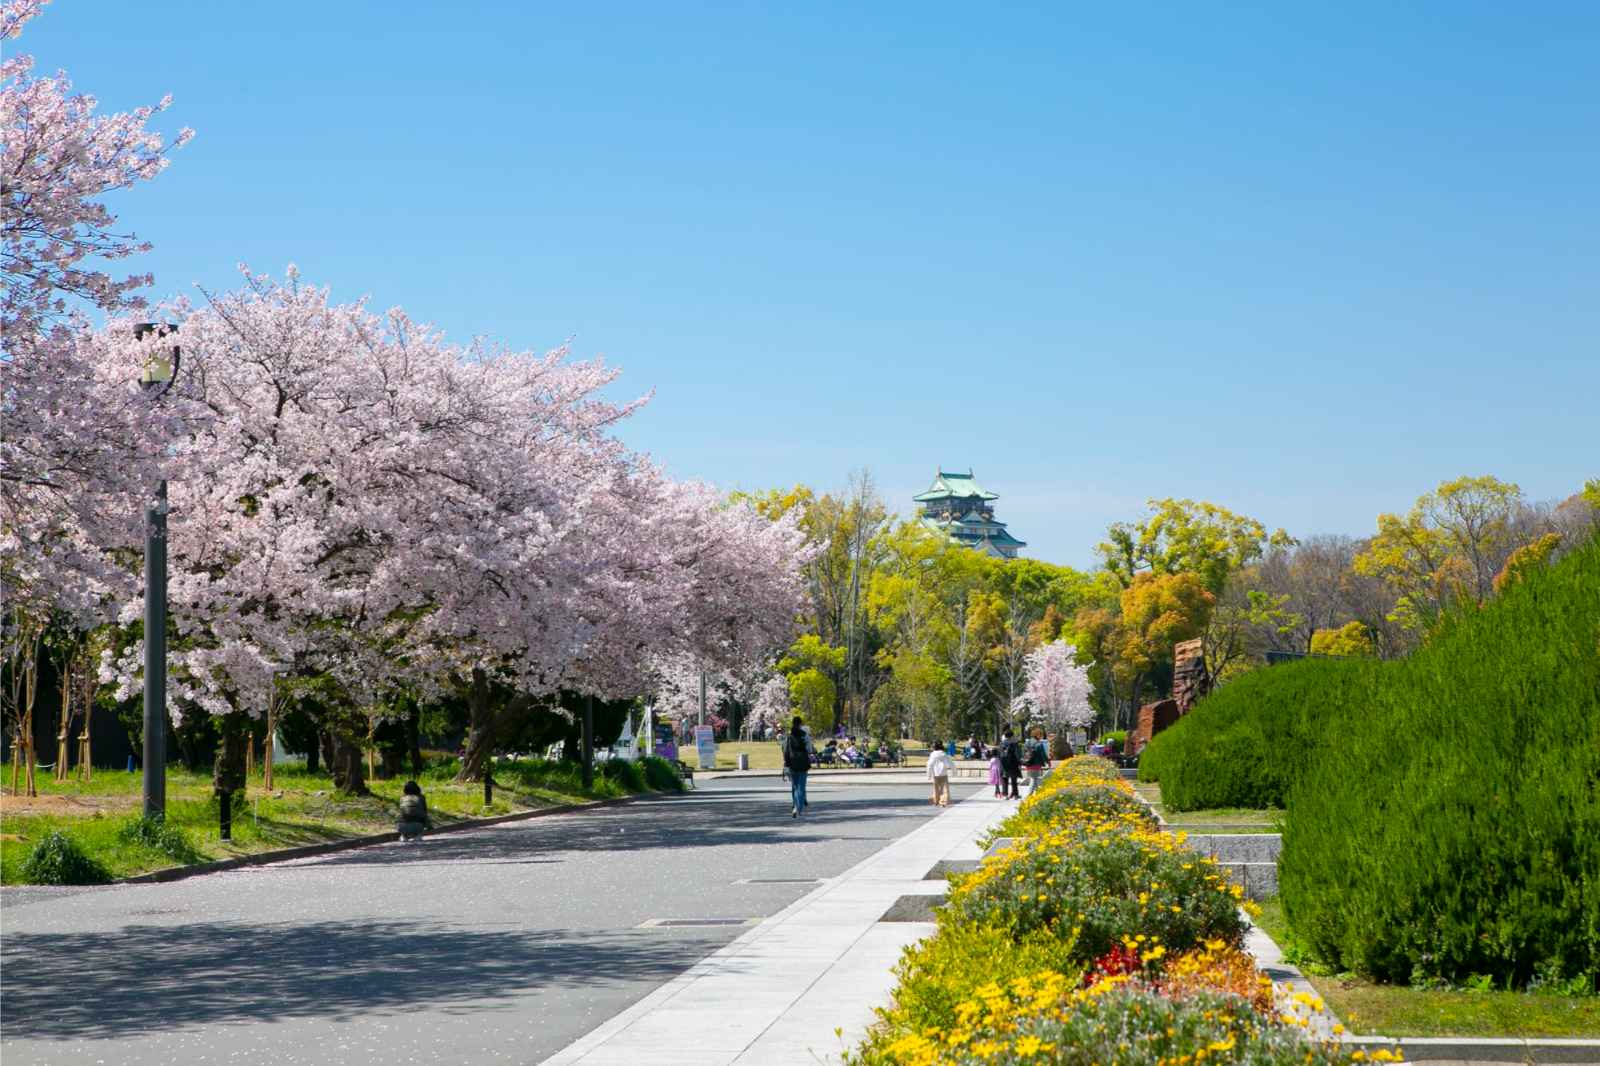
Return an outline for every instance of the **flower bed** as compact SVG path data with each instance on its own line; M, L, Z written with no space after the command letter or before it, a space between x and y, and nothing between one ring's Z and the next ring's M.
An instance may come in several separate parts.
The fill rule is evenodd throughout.
M1298 1028L1306 1019L1276 1013L1271 985L1241 948L1246 925L1238 912L1241 894L1213 861L1181 848L1181 839L1160 830L1109 761L1082 756L1063 763L993 834L1016 842L985 861L975 873L958 879L937 919L937 935L908 949L898 967L895 1000L849 1062L862 1066L890 1064L1049 1063L1191 1064L1196 1063L1314 1064L1351 1061L1339 1045L1308 1040Z

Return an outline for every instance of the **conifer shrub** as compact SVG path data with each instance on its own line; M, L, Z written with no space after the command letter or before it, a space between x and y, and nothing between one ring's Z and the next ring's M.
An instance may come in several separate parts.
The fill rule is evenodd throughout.
M1326 743L1316 747L1290 790L1279 887L1287 916L1297 933L1327 962L1388 981L1430 978L1524 988L1534 976L1595 986L1600 966L1600 538L1549 568L1533 570L1486 605L1453 616L1413 656L1362 675L1362 685L1337 690L1315 704L1315 713L1338 720Z
M91 885L108 883L111 879L110 873L103 865L83 851L71 837L58 830L49 833L32 849L23 865L23 875L28 883L47 885Z
M1211 693L1174 725L1156 735L1140 756L1139 779L1160 782L1164 807L1179 811L1226 807L1259 808L1284 806L1290 788L1314 752L1343 733L1346 710L1371 674L1383 666L1370 661L1309 659L1254 671Z

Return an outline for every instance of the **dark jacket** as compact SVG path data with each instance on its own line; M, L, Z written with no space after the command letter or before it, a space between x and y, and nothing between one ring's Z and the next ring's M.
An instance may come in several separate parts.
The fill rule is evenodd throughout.
M419 795L406 794L400 799L398 822L402 832L412 832L432 826L428 813L425 798ZM417 828L406 828L413 826Z
M811 767L810 758L805 736L799 731L792 731L785 740L783 755L784 766L792 773L807 773Z
M1021 759L1020 746L1015 738L1008 737L1001 740L1000 748L1000 759L1002 770L1007 773L1014 775L1019 773L1021 766Z
M1036 740L1029 745L1027 759L1025 764L1029 769L1043 768L1049 764L1048 753L1044 742Z

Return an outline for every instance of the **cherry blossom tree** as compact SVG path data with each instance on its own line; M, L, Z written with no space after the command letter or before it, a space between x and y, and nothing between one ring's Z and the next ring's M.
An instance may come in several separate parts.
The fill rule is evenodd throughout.
M752 712L745 723L752 736L756 729L763 726L775 729L786 726L792 713L789 682L785 676L778 674L769 678L761 685Z
M161 475L162 442L185 411L180 403L155 403L135 386L156 342L136 344L131 333L99 346L89 337L84 311L120 312L144 306L135 290L149 283L149 274L116 278L96 265L146 251L149 245L114 229L116 221L101 199L107 193L152 178L167 165L166 153L193 136L186 128L168 143L144 125L171 100L123 114L96 115L94 97L73 94L65 73L34 78L32 56L17 54L0 59L0 333L4 343L0 405L6 428L0 443L0 581L5 587L4 645L14 672L33 677L40 633L49 625L81 630L102 620L109 605L132 590L133 576L114 556L139 542L143 501ZM0 2L0 41L14 41L45 0ZM9 707L31 760L31 697ZM77 650L83 642L63 639L56 647Z
M1028 654L1025 664L1026 684L1022 694L1012 703L1012 715L1033 720L1053 731L1085 727L1093 721L1094 712L1090 702L1089 669L1074 662L1075 648L1064 641L1058 640L1040 646Z

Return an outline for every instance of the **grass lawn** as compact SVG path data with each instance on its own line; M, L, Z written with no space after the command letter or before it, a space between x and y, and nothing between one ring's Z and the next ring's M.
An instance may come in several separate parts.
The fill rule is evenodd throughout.
M1195 833L1278 833L1285 812L1280 809L1223 808L1181 812L1168 810L1162 803L1159 783L1135 782L1135 789L1142 798L1151 803L1156 811L1169 825Z
M300 763L275 766L273 791L265 791L258 768L233 819L231 842L220 841L217 802L213 796L210 773L195 774L174 765L167 771L167 823L182 831L188 847L164 850L125 835L141 806L141 774L97 769L92 780L57 782L41 773L36 798L10 795L9 766L4 767L4 795L0 795L0 884L23 883L23 865L34 844L54 829L66 833L115 877L130 876L168 867L394 830L402 779L369 782L372 796L352 797L336 794L326 773L309 774ZM427 769L420 780L435 824L626 795L628 791L621 782L597 775L593 789L583 790L578 766L533 759L496 764L494 802L485 808L481 784L455 785L450 780L455 768L453 760Z
M1329 1006L1351 1033L1407 1037L1458 1036L1481 1037L1600 1037L1600 996L1573 997L1499 991L1431 990L1376 984L1349 974L1318 974L1316 960L1310 959L1285 920L1279 900L1275 897L1262 901L1259 925L1307 975Z

